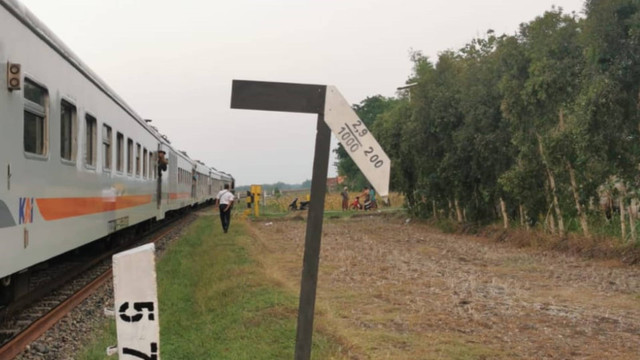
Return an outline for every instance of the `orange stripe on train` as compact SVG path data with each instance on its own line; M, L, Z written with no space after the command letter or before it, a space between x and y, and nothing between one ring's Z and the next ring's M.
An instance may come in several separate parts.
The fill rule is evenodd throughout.
M152 195L133 195L129 196L117 196L113 202L114 197L98 197L76 198L40 198L36 200L40 213L44 219L48 221L93 214L133 207L150 203L152 199Z
M191 193L187 192L182 192L184 193L169 193L169 199L180 199L189 198L191 197Z

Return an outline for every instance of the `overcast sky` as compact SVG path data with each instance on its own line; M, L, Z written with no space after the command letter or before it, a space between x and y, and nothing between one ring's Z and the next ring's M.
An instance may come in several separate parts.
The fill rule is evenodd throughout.
M21 0L25 5L131 106L144 118L148 118L180 149L184 150L192 157L233 175L239 184L286 182L298 183L311 178L315 135L315 115L293 114L230 109L231 81L237 79L335 85L350 103L358 103L367 97L375 95L394 96L397 87L403 85L411 73L410 51L417 50L435 60L440 52L461 47L475 37L483 36L489 28L499 33L515 34L520 23L530 21L555 5L569 12L582 13L583 0L393 0L232 0L228 1L102 0ZM331 163L328 176L336 176L335 166Z

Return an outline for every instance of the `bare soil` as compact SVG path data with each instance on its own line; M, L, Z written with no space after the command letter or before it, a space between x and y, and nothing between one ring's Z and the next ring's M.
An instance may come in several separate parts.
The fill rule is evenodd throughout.
M587 260L553 251L544 252L518 248L507 243L497 243L481 237L444 234L426 225L403 219L381 216L367 216L355 218L326 220L324 225L316 310L316 330L333 334L343 345L345 358L354 359L640 359L640 267L625 265L619 262ZM248 222L255 241L255 255L275 281L298 293L306 222L293 219L289 221Z

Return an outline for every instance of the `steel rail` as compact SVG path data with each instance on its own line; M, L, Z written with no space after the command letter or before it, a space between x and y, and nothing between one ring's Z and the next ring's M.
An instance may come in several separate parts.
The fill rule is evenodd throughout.
M57 323L62 318L65 316L74 308L94 292L94 290L104 284L107 280L111 279L112 271L113 270L109 269L82 289L71 296L66 300L50 311L12 339L4 346L0 350L0 359L11 359L19 354L29 345Z
M0 348L0 360L7 360L12 359L23 351L24 349L57 323L61 319L69 313L78 305L108 280L112 279L112 269L110 268L78 291L30 325L17 335L11 339ZM177 226L185 223L188 219L184 219L179 222L171 222L167 224L168 228L145 243L155 242L162 238L175 229Z

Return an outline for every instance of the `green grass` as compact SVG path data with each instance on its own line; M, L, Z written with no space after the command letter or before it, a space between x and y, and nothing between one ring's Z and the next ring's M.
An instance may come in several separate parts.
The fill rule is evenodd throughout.
M293 358L297 315L297 296L283 291L266 278L261 269L250 257L246 247L252 243L243 224L233 220L228 234L223 234L217 217L205 216L192 224L187 234L178 242L174 244L157 265L159 300L159 313L161 329L160 354L164 359L274 359ZM339 345L320 332L315 330L312 354L315 359L339 358ZM108 326L79 359L104 359L104 350L107 345L115 343L115 326Z
M109 321L106 319L101 328L93 335L91 344L84 349L80 349L78 359L92 359L101 360L107 358L106 353L106 347L117 345L116 334L116 329L115 320Z

